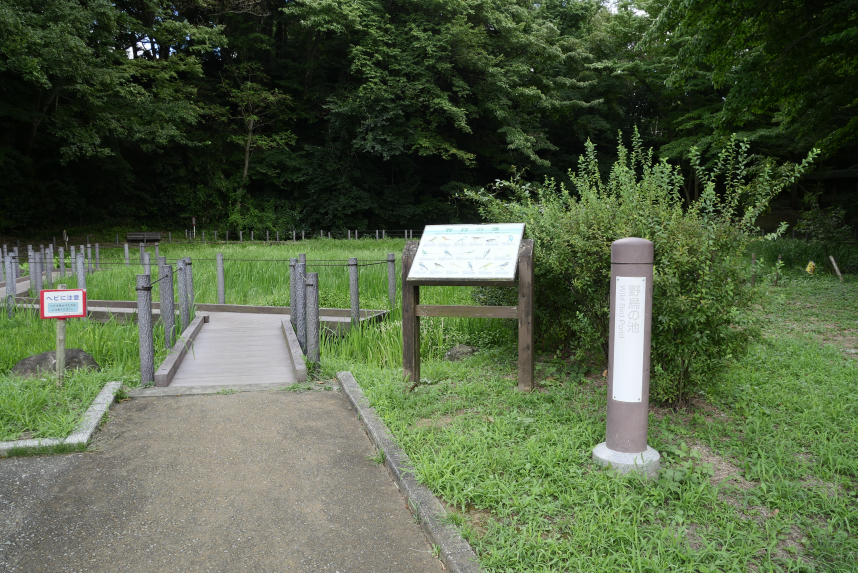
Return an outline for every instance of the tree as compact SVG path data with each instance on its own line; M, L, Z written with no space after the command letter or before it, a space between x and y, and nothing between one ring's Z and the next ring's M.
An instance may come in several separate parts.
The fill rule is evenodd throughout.
M152 16L147 26L106 0L0 0L0 77L4 89L0 95L0 132L4 144L0 159L0 166L7 175L1 200L18 217L17 223L26 222L28 207L38 203L60 207L86 192L56 175L75 162L93 161L105 166L115 157L111 168L122 169L121 147L130 144L144 152L156 152L173 143L190 144L183 128L198 122L204 110L194 101L194 87L185 80L201 73L198 59L192 54L211 49L219 39L220 32L179 19L171 7L148 3ZM140 38L148 38L148 58L128 58L138 50ZM171 53L172 42L186 46L188 53ZM63 193L58 201L52 199L61 186ZM155 37L162 42L156 50Z
M242 198L245 192L251 157L256 149L272 149L284 147L294 142L294 135L289 131L278 131L266 135L262 131L280 118L280 112L289 101L289 97L275 89L271 91L265 87L266 77L260 70L258 65L250 63L227 67L228 79L224 79L223 89L237 114L230 119L238 120L238 132L229 139L243 147L243 170L234 195L234 209L231 215L231 222L237 223L241 227L242 220L241 213Z
M726 89L721 121L745 127L750 136L764 140L775 135L787 153L801 154L814 145L830 156L858 136L858 98L858 4L857 0L821 0L816 2L763 0L716 1L672 0L664 8L643 41L648 46L679 44L677 65L667 79L671 85L682 86L703 69L709 69L715 88Z

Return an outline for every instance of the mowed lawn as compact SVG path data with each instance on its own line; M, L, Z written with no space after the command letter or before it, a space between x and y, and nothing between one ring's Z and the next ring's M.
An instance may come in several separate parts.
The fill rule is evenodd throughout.
M539 390L529 395L517 392L514 348L492 347L459 364L430 359L423 364L423 382L411 392L398 369L331 359L324 365L329 372L350 368L415 465L418 478L448 504L450 519L473 545L487 571L692 571L858 571L858 334L858 282L790 273L776 287L762 285L765 303L756 311L765 336L706 393L681 410L651 407L649 443L662 454L663 469L657 480L648 482L637 477L616 477L591 463L591 449L605 438L606 384L601 372L546 355L538 367Z

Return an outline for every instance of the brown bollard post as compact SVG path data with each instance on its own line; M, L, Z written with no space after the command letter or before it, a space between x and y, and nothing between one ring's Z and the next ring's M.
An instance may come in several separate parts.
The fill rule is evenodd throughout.
M654 247L651 241L640 238L626 238L613 242L611 250L610 328L609 343L607 421L607 439L593 449L593 460L623 473L635 471L654 478L660 466L660 453L647 445L650 369Z

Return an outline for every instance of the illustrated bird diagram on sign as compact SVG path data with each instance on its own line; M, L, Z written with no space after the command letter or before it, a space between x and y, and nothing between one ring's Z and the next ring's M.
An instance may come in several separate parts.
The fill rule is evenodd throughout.
M460 225L431 225L425 227L417 252L408 276L408 280L428 279L485 280L514 280L515 276L519 249L524 230L524 224Z

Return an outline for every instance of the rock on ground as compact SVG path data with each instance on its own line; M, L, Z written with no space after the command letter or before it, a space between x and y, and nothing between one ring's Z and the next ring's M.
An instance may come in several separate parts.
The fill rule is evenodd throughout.
M43 353L28 357L18 362L12 369L12 373L18 376L25 377L35 377L39 376L44 372L56 372L56 351L49 351ZM67 349L65 370L84 369L89 369L100 370L100 365L95 361L93 357L81 349Z
M471 356L477 351L477 348L470 346L461 344L454 347L447 351L445 355L445 359L449 361L457 361L463 358Z

